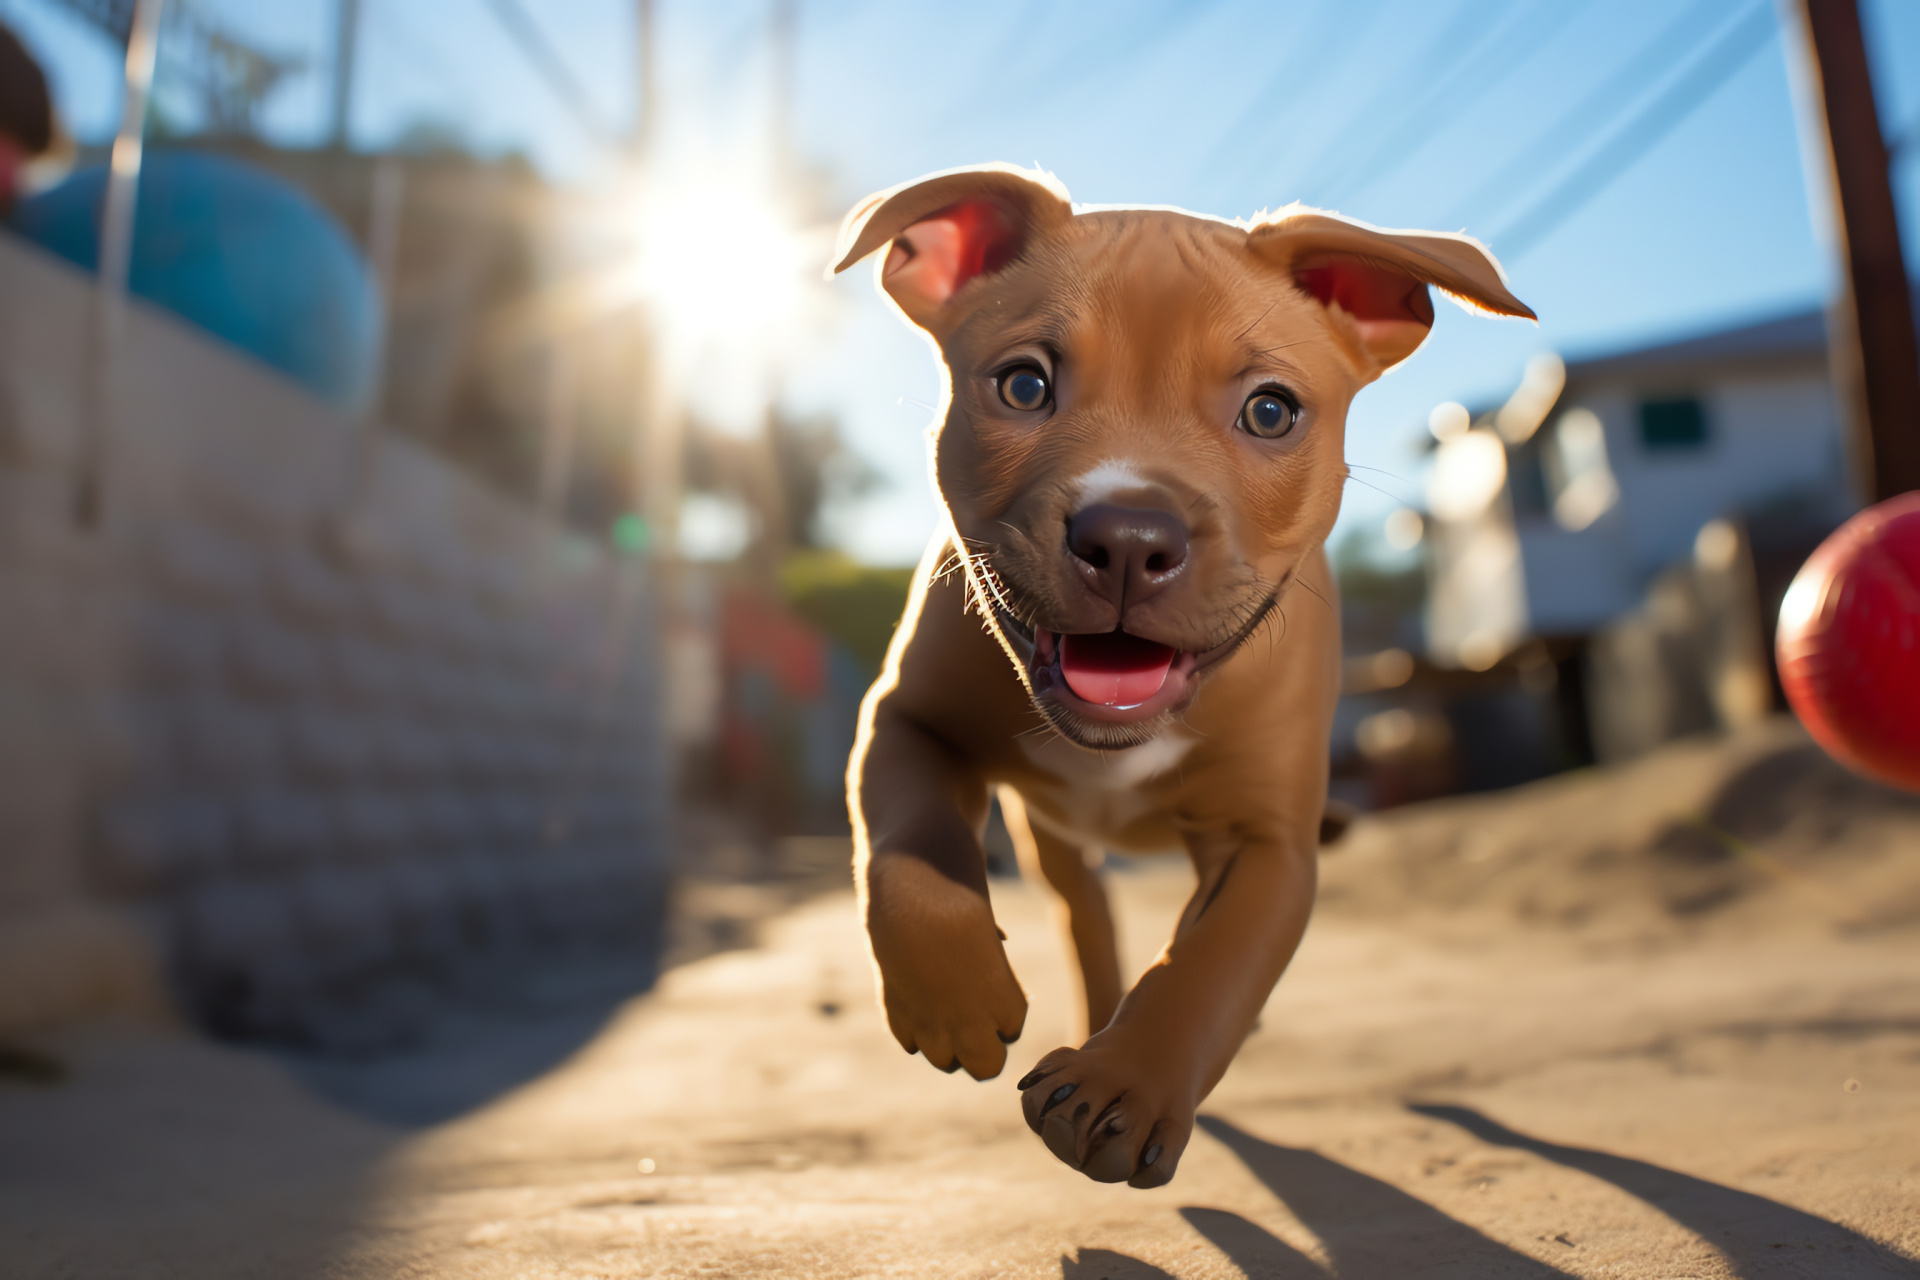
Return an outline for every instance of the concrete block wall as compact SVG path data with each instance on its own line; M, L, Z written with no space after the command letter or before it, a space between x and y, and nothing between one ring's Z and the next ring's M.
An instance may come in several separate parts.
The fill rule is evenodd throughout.
M408 443L384 436L362 469L355 428L271 373L167 315L133 304L120 363L100 525L82 529L74 517L89 280L0 234L0 1033L115 1003L169 1004L218 1032L352 1048L404 1037L429 991L532 948L645 943L658 921L666 878L668 798L654 621L645 569L562 533Z

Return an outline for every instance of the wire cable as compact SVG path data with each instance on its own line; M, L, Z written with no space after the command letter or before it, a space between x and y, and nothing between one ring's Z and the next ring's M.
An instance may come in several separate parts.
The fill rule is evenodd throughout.
M1435 39L1422 48L1403 69L1381 81L1375 92L1339 133L1326 143L1301 171L1306 177L1295 186L1301 197L1320 205L1319 190L1333 167L1342 165L1345 156L1368 137L1375 135L1405 96L1405 84L1418 81L1420 69L1431 61L1434 51L1460 50L1448 56L1455 62L1470 61L1491 32L1499 27L1500 20L1487 21L1488 5L1481 0L1466 0L1454 10L1453 18ZM1501 7L1502 17L1513 11L1512 0Z
M1890 159L1896 163L1907 156L1920 142L1920 114L1917 114L1900 129L1888 140L1887 147Z
M1524 9L1524 20L1509 27L1479 57L1455 62L1446 74L1433 81L1405 117L1400 127L1334 177L1326 196L1333 203L1353 197L1402 165L1437 135L1458 121L1465 110L1538 52L1589 5L1592 0L1559 0L1551 5Z
M1696 49L1726 17L1725 0L1698 0L1635 52L1620 67L1556 119L1537 139L1517 153L1437 222L1442 227L1467 227L1473 214L1498 202L1510 202L1513 192L1550 170L1554 164L1574 154L1594 134L1594 122L1622 103L1632 101Z
M1106 13L1091 39L1067 44L1064 51L1036 69L1024 58L1014 67L987 67L972 80L960 79L952 82L964 86L949 109L939 115L936 130L948 130L976 122L981 100L1004 102L1020 99L1029 111L1068 92L1089 77L1127 63L1181 26L1190 27L1205 19L1224 0L1160 0L1144 18L1126 24ZM1027 31L1033 31L1033 10L1028 11Z
M1510 262L1530 251L1671 133L1752 59L1778 32L1771 10L1761 5L1724 35L1677 80L1609 138L1570 174L1514 220L1496 237L1503 259Z
M485 0L498 21L548 86L584 129L598 141L612 145L619 144L619 133L608 125L597 107L555 48L517 0Z
M1234 174L1233 185L1252 178L1254 169L1274 166L1276 156L1263 150L1259 141L1270 133L1274 118L1288 103L1309 98L1333 71L1344 65L1348 55L1363 46L1362 38L1382 9L1382 0L1324 0L1312 24L1288 50L1282 67L1223 132L1200 166L1201 173L1222 167L1237 156L1242 162ZM1257 131L1259 137L1249 143L1248 135Z
M407 18L402 17L403 5L383 4L370 7L367 15L378 23L387 45L398 47L385 50L386 56L400 55L395 60L402 66L415 71L424 71L426 80L437 81L440 87L458 93L464 92L471 86L442 57L431 40L423 38ZM363 38L363 57L382 57L381 41Z

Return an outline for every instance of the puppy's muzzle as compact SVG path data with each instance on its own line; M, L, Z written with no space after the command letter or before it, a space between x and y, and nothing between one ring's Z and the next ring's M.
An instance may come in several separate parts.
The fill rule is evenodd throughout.
M1189 529L1181 518L1164 510L1103 504L1086 507L1067 520L1067 542L1071 564L1092 590L1119 610L1140 605L1176 580L1188 561Z

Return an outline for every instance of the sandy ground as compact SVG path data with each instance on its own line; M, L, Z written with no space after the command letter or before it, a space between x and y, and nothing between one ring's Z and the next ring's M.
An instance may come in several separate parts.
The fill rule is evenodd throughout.
M849 893L832 889L791 907L749 886L707 886L694 894L693 917L746 920L750 944L677 966L649 994L600 1010L562 1002L468 1019L410 1057L357 1066L302 1063L148 1028L98 1024L34 1041L70 1067L63 1084L0 1083L0 1273L9 1277L592 1276L1502 1277L1920 1276L1920 808L1852 784L1777 729L1734 746L1680 748L1642 767L1371 820L1326 860L1325 906L1248 1046L1212 1099L1174 1185L1151 1193L1091 1184L1058 1164L1021 1125L1012 1079L1070 1033L1070 990L1045 900L1018 882L996 882L996 904L1034 1008L1006 1076L984 1084L941 1075L892 1045L875 1011ZM1169 862L1113 875L1131 961L1145 964L1172 922L1188 880ZM428 1124L451 1097L490 1099Z

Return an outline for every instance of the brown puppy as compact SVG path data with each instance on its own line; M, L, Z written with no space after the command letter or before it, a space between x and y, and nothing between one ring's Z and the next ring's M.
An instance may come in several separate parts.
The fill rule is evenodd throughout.
M980 836L994 785L1024 858L1062 897L1084 986L1090 1039L1049 1053L1020 1083L1026 1120L1060 1159L1099 1181L1162 1186L1175 1172L1200 1102L1222 1076L1300 940L1312 904L1340 658L1335 589L1322 549L1342 499L1344 418L1354 393L1419 346L1433 320L1429 283L1481 310L1531 318L1480 245L1460 235L1390 233L1297 207L1242 225L1164 209L1075 209L1050 175L996 166L938 174L868 199L846 221L835 271L887 246L879 286L938 345L949 383L935 446L935 476L950 522L927 551L883 674L866 699L849 777L859 893L886 1019L901 1044L944 1070L998 1075L1027 1010L991 912ZM1105 893L1082 853L1092 846L1143 852L1185 848L1199 881L1169 945L1124 998Z

